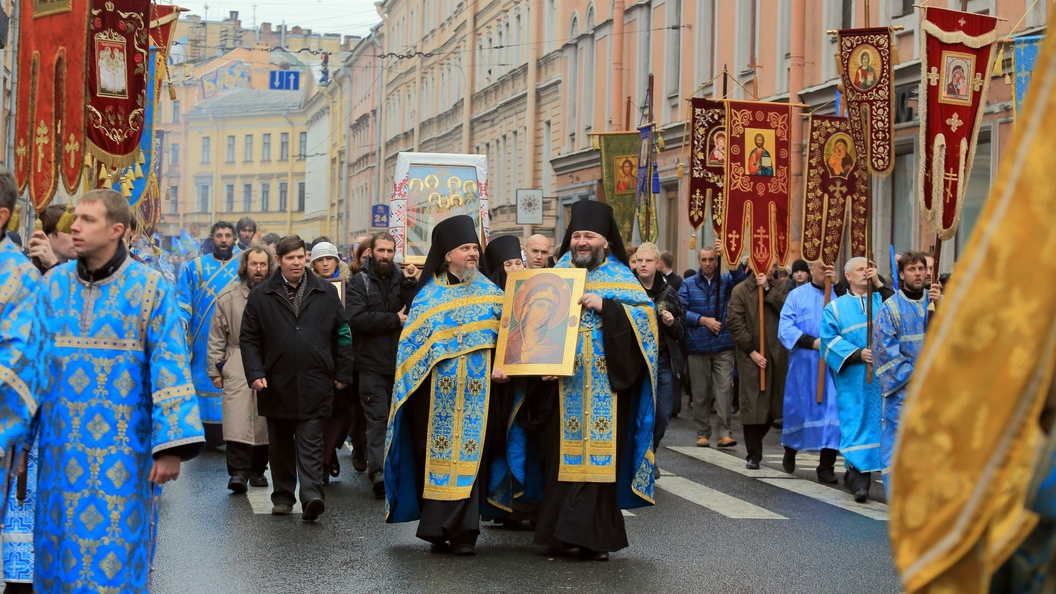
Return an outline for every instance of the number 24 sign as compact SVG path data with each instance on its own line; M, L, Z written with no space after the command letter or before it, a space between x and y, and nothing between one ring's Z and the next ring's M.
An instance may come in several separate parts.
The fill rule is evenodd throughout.
M372 206L371 226L375 228L383 228L387 229L389 226L389 205L378 204Z

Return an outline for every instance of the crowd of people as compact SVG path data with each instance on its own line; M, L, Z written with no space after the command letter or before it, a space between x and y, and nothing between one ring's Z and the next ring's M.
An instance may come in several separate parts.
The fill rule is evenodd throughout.
M260 237L252 219L214 223L204 253L181 264L174 283L131 250L133 218L126 200L110 189L82 194L74 207L45 209L25 257L9 233L0 244L5 319L0 354L1 451L22 452L7 511L4 541L4 573L10 591L140 591L147 587L161 485L180 476L180 465L207 448L225 448L229 491L237 497L252 488L271 488L272 515L288 516L300 505L302 521L316 521L326 510L326 484L342 472L339 453L349 444L353 471L365 473L390 522L418 521L417 537L456 555L474 555L482 517L509 525L532 522L535 543L559 554L599 561L628 546L622 510L653 504L655 453L688 393L699 447L733 448L743 438L749 470L761 467L764 437L772 427L780 427L784 470L794 473L798 451L819 451L818 481L835 484L837 452L847 461L843 482L859 502L868 499L872 474L889 464L902 401L927 324L929 304L942 300L925 255L908 251L898 259L899 291L891 289L864 257L847 260L840 279L834 267L797 261L790 270L752 271L743 263L730 270L718 244L699 250L699 267L681 276L672 270L673 257L650 242L625 250L610 206L594 201L576 202L558 249L544 236L494 238L485 248L470 217L454 216L436 225L424 265L397 263L396 238L384 232L357 239L346 255L327 238ZM508 274L546 268L587 270L572 376L508 376L495 358ZM0 227L6 227L17 197L12 176L0 170ZM732 415L740 414L741 435L734 435ZM834 299L824 304L827 281Z

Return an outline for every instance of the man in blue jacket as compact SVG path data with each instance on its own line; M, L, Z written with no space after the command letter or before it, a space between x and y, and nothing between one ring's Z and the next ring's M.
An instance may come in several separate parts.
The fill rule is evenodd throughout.
M721 242L717 240L715 246L702 248L699 255L700 269L695 275L685 280L679 291L679 298L686 311L686 346L688 354L690 381L693 397L693 416L697 431L697 447L710 446L709 438L717 438L717 447L728 448L738 444L731 436L730 422L732 395L732 380L734 368L734 343L726 325L727 309L733 287L744 279L746 274L742 266L732 273L720 273ZM711 431L710 415L713 402L717 413L715 432Z

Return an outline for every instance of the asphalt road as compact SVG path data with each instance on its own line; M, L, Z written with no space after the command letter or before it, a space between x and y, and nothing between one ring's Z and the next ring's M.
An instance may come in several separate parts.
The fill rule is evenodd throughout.
M327 489L327 511L318 523L303 523L298 516L270 517L270 489L252 489L248 495L229 495L223 451L209 452L185 465L180 479L164 489L153 585L158 593L401 592L705 592L713 594L784 593L893 593L901 591L892 563L881 485L874 482L871 502L860 506L841 488L818 485L808 453L802 453L795 477L780 472L779 430L768 434L762 471L744 471L743 446L727 451L697 448L689 409L681 417L672 421L657 459L665 474L657 481L656 506L634 510L626 519L631 547L613 554L609 562L590 562L551 556L532 544L532 533L483 525L476 558L460 558L436 552L414 536L415 524L385 525L382 502L373 498L366 475L353 472L347 450L341 455L342 473Z

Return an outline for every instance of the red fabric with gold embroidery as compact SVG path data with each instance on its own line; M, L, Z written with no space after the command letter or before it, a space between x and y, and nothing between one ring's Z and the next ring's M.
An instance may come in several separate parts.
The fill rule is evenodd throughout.
M802 258L809 262L822 262L828 265L835 265L841 250L846 222L849 215L851 228L851 252L854 257L866 255L866 214L867 172L865 162L850 135L851 128L847 117L813 115L809 121L802 246Z
M85 45L88 23L88 4L72 0L20 0L18 73L14 171L19 191L29 190L29 197L37 213L49 204L59 185L60 173L65 190L72 194L76 191L84 167Z
M691 129L692 127L689 197L689 220L693 229L699 229L710 217L716 238L722 236L723 189L725 181L725 164L727 152L727 140L725 126L726 111L723 101L694 97L691 101L692 116Z
M960 209L974 158L977 134L985 106L997 37L995 17L936 8L922 9L921 37L920 148L919 180L922 214L927 220L935 220L939 239L947 240L955 236L960 216Z
M86 133L89 153L110 167L126 167L134 162L143 130L150 40L148 32L151 12L150 0L92 0L91 18L88 42Z
M788 104L742 101L727 101L726 108L728 150L726 162L726 206L723 218L724 246L728 266L735 269L747 243L753 270L768 272L773 264L785 262L789 244L791 172L790 128L791 108Z
M885 176L893 172L894 162L893 136L894 132L894 96L892 43L891 30L885 27L839 30L837 58L842 71L843 95L847 103L851 134L866 165L873 174Z

